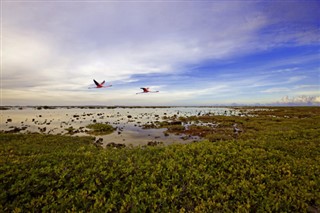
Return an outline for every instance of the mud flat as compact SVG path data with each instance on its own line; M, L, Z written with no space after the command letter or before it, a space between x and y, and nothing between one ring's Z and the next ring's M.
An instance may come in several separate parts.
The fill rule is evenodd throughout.
M201 138L197 135L169 132L167 127L159 128L145 128L145 126L151 126L158 122L162 122L169 119L177 119L181 117L186 118L194 116L209 115L239 115L240 111L232 108L220 107L113 107L93 106L77 107L75 106L61 107L36 106L38 107L1 107L1 116L0 131L10 133L35 133L64 135L85 136L92 135L87 127L89 125L98 123L111 125L116 130L110 134L99 135L100 143L104 146L111 144L120 144L138 146L136 145L159 144L188 143L197 141Z

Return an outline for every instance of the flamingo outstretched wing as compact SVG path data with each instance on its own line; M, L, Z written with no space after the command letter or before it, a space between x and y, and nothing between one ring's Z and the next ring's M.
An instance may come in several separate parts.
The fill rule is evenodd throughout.
M94 84L95 82L96 87L89 87L89 89L92 88L99 88L97 89L110 87L113 86L111 84L106 86L104 86L105 82L105 79L103 82L99 83L94 79L93 78Z
M147 93L157 93L160 91L150 91L150 89L149 88L141 87L140 89L144 90L143 91L143 92L136 93L136 94Z
M94 78L93 80L97 87L101 86Z
M142 92L149 92L149 88L140 88L144 91Z

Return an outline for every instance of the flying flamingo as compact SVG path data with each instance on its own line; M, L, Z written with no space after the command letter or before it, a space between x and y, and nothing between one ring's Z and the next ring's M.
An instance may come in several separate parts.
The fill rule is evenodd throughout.
M106 81L104 81L100 83L99 83L95 80L93 78L94 84L95 82L96 87L89 87L89 89L94 88L105 88L113 86L111 84L106 86L104 86L105 82Z
M150 91L149 88L140 88L144 91L143 92L137 93L135 94L148 93L157 93L160 91Z

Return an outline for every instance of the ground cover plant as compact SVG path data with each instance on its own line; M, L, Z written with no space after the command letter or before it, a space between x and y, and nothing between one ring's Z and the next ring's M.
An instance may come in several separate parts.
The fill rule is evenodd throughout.
M115 129L112 125L108 124L98 123L93 123L95 124L90 124L86 126L86 128L90 129L89 134L97 135L101 135L108 134L112 133Z
M188 131L193 124L193 132L203 132L204 141L188 144L178 144L169 146L113 148L102 149L93 145L94 137L78 137L32 134L10 134L0 133L0 208L5 212L47 211L60 212L195 212L319 212L320 206L320 117L319 108L274 108L270 110L252 111L250 116L221 116L207 115L169 120L166 125L175 125L170 134L177 131ZM230 135L228 137L216 139L211 138L214 133ZM183 122L190 122L188 129L176 126L183 126ZM234 124L241 130L236 135ZM197 124L212 124L208 128Z

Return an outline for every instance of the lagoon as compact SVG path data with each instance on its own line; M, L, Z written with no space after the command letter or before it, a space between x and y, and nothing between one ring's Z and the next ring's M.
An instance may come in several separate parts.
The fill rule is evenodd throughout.
M196 116L208 114L215 115L239 115L239 110L227 107L9 107L0 111L1 115L0 130L4 132L8 131L26 133L34 133L53 134L66 135L70 134L76 136L85 136L89 135L86 125L94 123L104 123L112 125L117 130L112 133L107 135L95 136L102 139L104 146L111 143L130 145L136 146L148 144L150 142L162 143L166 145L177 143L189 143L201 139L197 137L185 137L184 135L164 134L165 129L144 129L143 126L158 121L163 121L164 118L173 116L180 117Z

